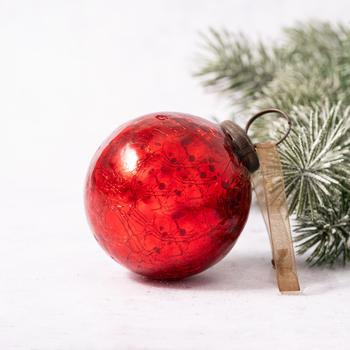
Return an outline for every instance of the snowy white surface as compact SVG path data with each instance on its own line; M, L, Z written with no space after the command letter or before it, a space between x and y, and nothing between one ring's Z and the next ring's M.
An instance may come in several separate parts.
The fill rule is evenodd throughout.
M348 0L338 1L151 1L6 1L0 1L0 147L1 165L0 214L0 350L22 349L45 350L58 349L255 349L348 349L350 341L350 272L345 269L310 269L298 258L298 265L303 293L298 296L281 296L276 289L274 272L271 268L268 240L259 212L253 209L247 226L236 246L224 260L208 271L188 280L170 284L150 282L131 274L111 260L94 241L86 223L82 200L84 177L91 156L103 139L117 126L130 118L149 112L163 110L181 111L208 117L215 114L223 119L228 115L225 102L205 93L191 76L198 39L197 33L210 26L230 28L265 38L276 38L280 26L311 17L347 21L350 7Z

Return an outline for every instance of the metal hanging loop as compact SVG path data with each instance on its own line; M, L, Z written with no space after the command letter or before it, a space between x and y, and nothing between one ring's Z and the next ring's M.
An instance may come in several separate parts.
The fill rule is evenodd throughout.
M284 112L278 109L274 108L269 108L271 109L266 109L259 112L249 119L245 128L246 135L247 133L248 135L248 131L253 122L260 117L266 114L272 113L276 113L283 117L283 118L287 120L288 124L288 126L287 130L282 138L275 143L276 147L278 145L286 139L289 134L291 130L292 122L291 118Z

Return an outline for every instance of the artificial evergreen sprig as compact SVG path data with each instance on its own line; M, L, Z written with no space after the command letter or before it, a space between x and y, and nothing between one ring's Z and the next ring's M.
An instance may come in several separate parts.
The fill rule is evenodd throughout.
M295 229L297 234L296 238L298 253L302 254L309 250L313 251L308 257L307 261L314 265L325 263L331 265L339 261L345 264L350 261L350 197L344 195L339 198L335 199L329 206L320 206L314 216L304 215L298 219Z
M280 152L285 180L285 186L290 212L302 217L307 212L312 218L321 208L331 207L335 198L341 197L343 192L350 193L350 185L349 181L350 169L349 157L350 153L350 131L345 120L350 120L350 108L343 110L340 103L332 107L325 105L322 109L302 106L294 108L290 114L294 121L291 134L280 146Z
M332 102L343 101L344 105L350 103L350 94L347 90L350 85L350 29L340 24L333 26L326 22L299 23L294 27L284 29L282 39L279 43L266 44L260 41L255 43L242 34L231 33L225 30L219 31L212 29L204 37L204 49L199 57L200 64L195 75L201 79L204 86L212 88L216 92L224 93L231 97L235 97L236 104L247 109L273 106L288 109L296 105L308 105L313 102L319 104L326 96Z
M308 261L314 264L332 264L339 260L345 263L349 261L350 242L349 238L350 224L349 210L350 196L350 142L350 27L322 22L298 23L284 30L281 41L268 45L262 42L254 43L242 35L211 29L205 39L205 49L199 60L200 65L195 75L202 80L203 85L228 96L235 106L245 111L248 116L253 110L272 107L280 108L289 113L294 122L292 133L281 146L281 157L290 212L295 214L298 249L299 253L311 252ZM257 139L262 138L261 129L269 130L272 138L279 131L279 122L275 120L272 127L260 121L253 131Z
M204 45L204 52L200 58L201 65L195 75L199 77L206 77L202 81L204 86L212 89L216 92L225 93L234 98L238 104L245 106L253 100L259 99L262 93L262 89L272 80L277 68L275 66L279 61L273 58L279 53L270 49L261 43L254 45L242 34L234 34L225 30L219 31L210 28L208 36L203 35Z

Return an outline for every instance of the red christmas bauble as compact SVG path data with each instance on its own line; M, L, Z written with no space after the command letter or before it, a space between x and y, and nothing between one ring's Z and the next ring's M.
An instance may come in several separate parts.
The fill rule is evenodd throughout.
M201 272L220 260L230 251L245 225L251 202L251 186L249 173L233 151L231 140L222 130L220 126L202 118L180 113L155 113L138 118L119 127L99 149L92 161L87 178L85 200L87 215L98 242L115 260L136 273L156 279L179 279Z

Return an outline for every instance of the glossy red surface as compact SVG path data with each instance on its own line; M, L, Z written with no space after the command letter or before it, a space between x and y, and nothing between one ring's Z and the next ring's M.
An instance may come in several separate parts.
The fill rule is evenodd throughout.
M251 202L251 186L248 172L239 162L230 148L230 142L218 125L201 118L179 113L156 113L139 118L123 125L101 146L91 163L86 184L85 202L88 217L96 238L101 245L114 259L134 272L156 279L178 279L201 272L223 258L231 249L245 225Z

